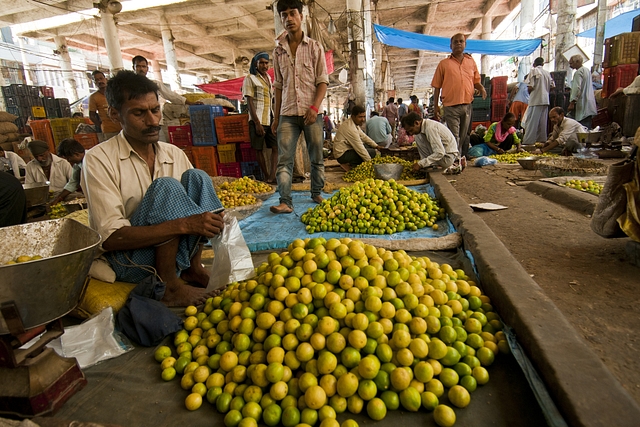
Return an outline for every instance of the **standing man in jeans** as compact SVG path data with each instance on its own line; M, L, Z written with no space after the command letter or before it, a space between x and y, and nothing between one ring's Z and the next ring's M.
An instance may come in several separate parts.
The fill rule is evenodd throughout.
M291 196L291 189L293 166L297 143L300 133L304 133L311 164L311 195L314 202L319 203L323 200L321 193L324 183L323 138L323 123L319 108L325 96L329 81L327 73L323 46L303 33L301 26L303 3L299 0L280 0L277 4L277 10L286 31L278 40L273 54L275 77L275 105L272 129L277 135L278 155L277 179L280 204L269 209L276 214L293 212L293 204Z
M438 64L431 84L434 89L434 119L440 122L440 111L439 102L441 94L443 104L445 108L444 117L445 122L456 138L459 152L462 157L466 156L469 148L469 131L472 115L472 103L474 95L474 88L478 90L485 100L487 93L480 81L480 76L476 64L471 55L463 53L466 47L466 40L464 34L456 34L451 38L450 45L452 54Z
M242 92L247 102L249 113L249 124L251 147L257 151L257 160L267 183L275 183L275 174L278 155L276 150L277 144L276 138L271 129L271 109L272 87L271 79L267 72L269 68L269 55L265 52L260 52L254 56L251 62L250 73L243 81ZM267 170L265 158L263 152L264 147L271 148L271 168Z

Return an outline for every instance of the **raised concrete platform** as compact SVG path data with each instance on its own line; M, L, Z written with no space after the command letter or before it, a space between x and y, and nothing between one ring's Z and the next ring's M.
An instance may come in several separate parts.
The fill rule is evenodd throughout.
M585 215L592 215L599 199L594 195L588 193L584 193L570 188L565 188L548 182L540 181L531 181L525 187L526 189L549 200Z
M552 301L535 282L484 222L471 209L441 173L430 173L430 180L442 205L446 208L452 222L463 237L464 247L473 254L482 282L482 287L505 322L515 330L518 340L545 383L552 398L568 424L572 426L638 426L640 421L640 406L628 394L599 358L576 332ZM557 186L557 190L565 190Z

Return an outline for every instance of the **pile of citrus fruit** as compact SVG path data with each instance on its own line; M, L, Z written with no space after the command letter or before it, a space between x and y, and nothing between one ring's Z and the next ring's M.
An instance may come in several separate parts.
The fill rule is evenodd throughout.
M399 157L391 156L379 156L362 163L344 174L343 180L347 182L353 182L375 178L374 164L382 164L395 163L403 165L403 171L399 180L411 180L424 178L424 175L419 173L413 172L412 167L413 163Z
M230 190L242 193L264 193L269 192L273 190L272 186L266 183L259 181L257 181L249 177L243 177L236 180L229 182L225 182L220 185L220 189L225 190Z
M508 351L501 323L489 300L462 270L433 262L427 257L411 257L403 251L390 251L347 238L333 239L314 238L293 241L285 252L269 254L268 261L261 264L254 279L231 284L218 297L208 299L201 312L193 306L186 308L184 329L176 333L174 339L175 350L163 345L155 351L155 359L161 363L162 378L168 381L180 374L180 386L189 392L184 403L189 410L196 410L206 401L222 413L226 427L255 427L259 422L267 425L339 427L336 417L342 413L365 413L374 420L382 420L391 410L432 411L434 421L441 426L453 426L456 416L453 407L463 408L470 404L470 393L489 380L488 367L500 351ZM354 420L346 420L341 427L358 427Z
M604 185L595 182L591 180L579 180L573 179L568 181L563 185L580 191L587 192L597 195L600 195L604 187Z
M255 204L258 202L254 195L231 190L219 190L217 194L224 208L228 209L239 206L243 206Z
M26 255L21 255L12 260L7 261L5 264L6 265L16 264L21 263L38 260L42 259L43 257L39 255L30 256Z
M439 207L437 200L431 199L429 195L412 190L392 180L387 181L369 179L355 183L348 187L343 187L331 197L313 208L309 208L301 217L301 221L306 225L306 230L310 233L329 231L383 235L399 232L406 230L413 231L427 227L438 229L437 219L445 219L445 209Z
M530 152L524 152L508 153L491 155L488 157L496 159L501 163L515 164L519 158L524 158L533 156L542 158L543 157L558 157L558 154L550 153L535 154L535 155Z

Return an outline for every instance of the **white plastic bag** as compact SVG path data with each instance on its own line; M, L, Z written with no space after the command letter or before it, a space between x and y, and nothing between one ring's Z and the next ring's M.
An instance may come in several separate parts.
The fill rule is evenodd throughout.
M254 267L250 252L247 246L236 218L232 215L224 215L224 228L222 232L210 240L213 249L214 255L209 284L206 291L216 290L223 287L230 283L248 279L255 275Z
M98 314L79 325L66 327L63 335L58 339L51 342L46 346L53 348L59 354L65 357L75 357L81 368L92 366L101 361L116 357L133 349L133 347L124 336L114 331L115 322L112 307L107 307Z

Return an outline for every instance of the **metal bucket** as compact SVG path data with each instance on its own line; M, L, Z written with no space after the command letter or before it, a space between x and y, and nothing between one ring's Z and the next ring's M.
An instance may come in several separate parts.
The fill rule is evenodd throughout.
M387 163L383 164L374 164L374 171L376 179L381 179L386 181L392 179L399 180L402 174L404 167L403 165L395 163Z
M24 184L23 185L27 202L27 207L37 206L46 204L48 200L49 194L49 184L46 182L36 182L38 183Z
M85 279L100 241L100 234L72 219L63 219L38 222L9 227L0 228L0 304L13 302L18 310L23 324L26 329L45 324L63 316L72 310L77 304L81 295ZM40 255L42 259L23 263L6 265L7 262L23 255L31 256ZM11 332L4 319L0 314L0 336Z

